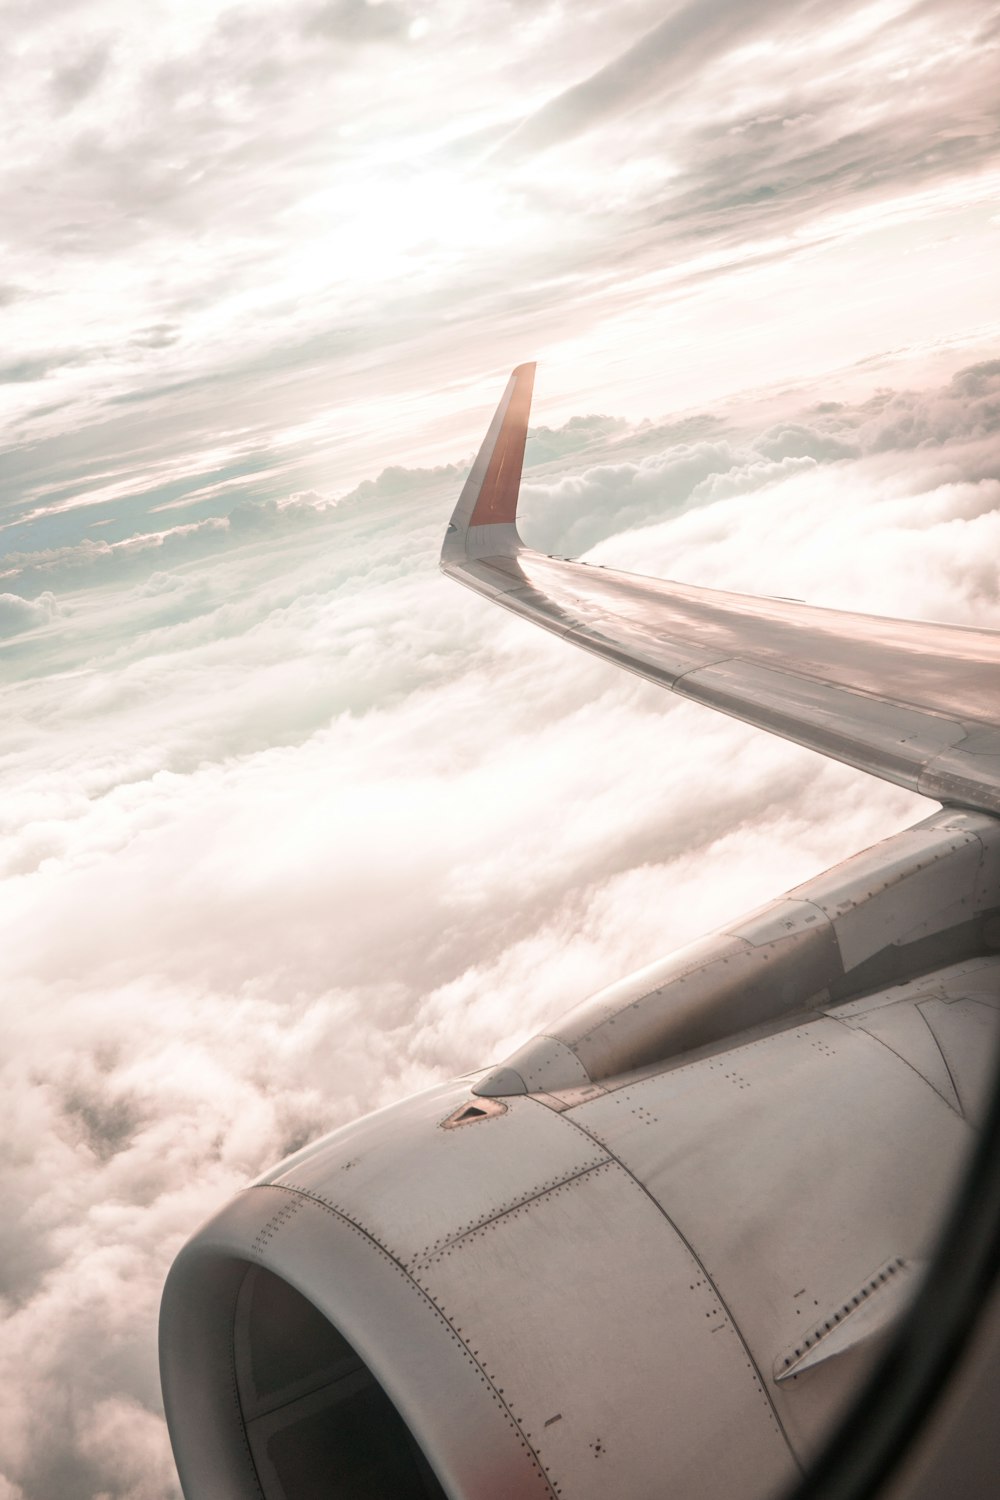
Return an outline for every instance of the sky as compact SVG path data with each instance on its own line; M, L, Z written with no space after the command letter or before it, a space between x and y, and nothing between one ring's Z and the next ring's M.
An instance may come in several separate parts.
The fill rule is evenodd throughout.
M179 1500L155 1374L158 1296L170 1261L191 1233L242 1184L306 1140L420 1087L499 1059L569 1004L932 810L923 800L686 703L555 641L441 578L435 563L448 514L513 363L539 359L522 513L527 542L639 572L871 611L1000 627L1000 421L998 11L962 0L673 4L319 0L127 4L120 0L0 3L5 149L0 166L0 658L5 704L0 744L0 1390L0 1500Z

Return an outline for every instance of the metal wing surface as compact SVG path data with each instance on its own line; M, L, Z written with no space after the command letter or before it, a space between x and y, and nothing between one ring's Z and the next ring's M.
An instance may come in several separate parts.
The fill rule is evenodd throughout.
M910 621L814 607L798 602L701 588L547 556L524 546L516 529L516 514L535 367L529 363L515 369L460 497L441 552L442 571L495 602L599 656L686 696L946 804L1000 814L1000 632L938 623Z

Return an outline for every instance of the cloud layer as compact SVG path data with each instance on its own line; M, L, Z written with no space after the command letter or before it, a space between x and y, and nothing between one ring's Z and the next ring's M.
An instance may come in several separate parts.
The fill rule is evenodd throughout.
M8 1396L0 1422L0 1474L8 1500L177 1500L157 1390L154 1320L168 1262L197 1223L261 1168L316 1134L432 1081L494 1060L581 996L922 814L922 801L661 693L505 616L442 579L434 560L461 471L409 473L394 468L334 505L317 498L241 512L120 547L67 547L9 560L10 632L4 646L11 717L4 762L2 1081L5 1215L0 1231L0 1379ZM751 410L721 409L682 427L592 417L533 433L526 530L561 552L592 546L594 558L710 584L800 595L821 603L1000 625L999 362L982 363L935 390L881 390L858 404L812 399L754 426Z
M369 475L386 450L415 464L459 452L494 373L538 353L565 415L579 412L602 374L611 371L631 415L690 401L867 357L904 344L928 344L982 333L997 254L997 31L975 0L883 0L868 6L734 2L592 5L351 0L217 0L192 8L155 0L135 13L111 0L79 0L43 14L20 2L7 6L14 45L0 67L9 134L0 174L0 214L6 227L0 408L9 432L0 523L47 515L52 544L75 539L94 521L118 526L123 498L133 507L185 503L197 520L216 488L246 483L273 497Z

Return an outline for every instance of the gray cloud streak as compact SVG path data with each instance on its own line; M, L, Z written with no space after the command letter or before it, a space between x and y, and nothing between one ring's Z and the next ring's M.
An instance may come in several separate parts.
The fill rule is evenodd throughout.
M585 79L562 92L517 127L498 150L511 158L544 150L599 125L607 115L636 107L652 91L665 92L680 79L696 71L722 43L727 51L747 35L763 31L767 22L777 14L785 16L804 6L760 5L749 7L736 0L691 0Z

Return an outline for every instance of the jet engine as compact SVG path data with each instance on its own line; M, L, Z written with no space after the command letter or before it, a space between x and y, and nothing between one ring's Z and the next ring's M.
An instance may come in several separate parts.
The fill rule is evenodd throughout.
M571 1500L769 1497L789 1488L864 1377L920 1278L987 1095L1000 1003L1000 960L995 956L1000 828L982 813L940 813L679 955L588 1001L500 1068L443 1085L364 1119L297 1153L242 1193L196 1235L175 1263L164 1294L161 1327L162 1386L178 1465L187 1500L405 1500L445 1495L457 1500L558 1496Z

